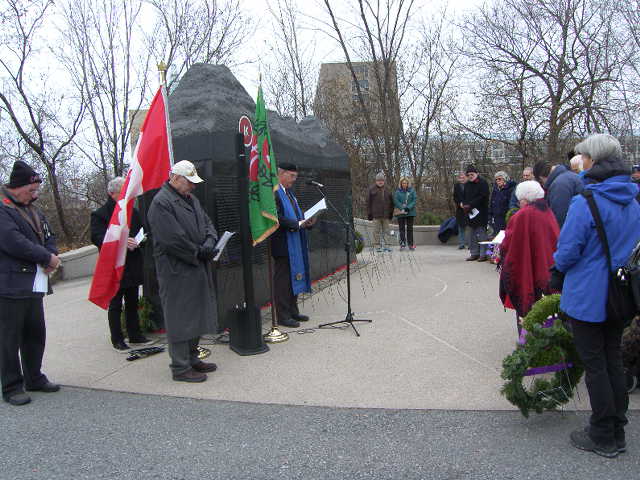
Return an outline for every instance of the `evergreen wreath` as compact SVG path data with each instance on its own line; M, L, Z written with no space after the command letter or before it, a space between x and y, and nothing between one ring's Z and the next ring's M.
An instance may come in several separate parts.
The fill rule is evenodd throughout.
M507 400L519 408L524 417L528 418L531 410L541 414L544 410L553 410L559 405L565 404L572 398L574 389L579 382L583 373L583 368L573 342L572 334L566 330L559 316L560 295L549 295L536 302L522 323L527 332L525 344L517 347L514 352L504 359L501 377L506 381L500 392L507 398ZM570 366L557 370L551 380L536 378L529 389L524 388L523 380L529 370L539 367L552 366L557 364L568 364ZM553 323L548 325L549 316L553 319Z
M520 209L519 207L514 207L510 209L509 209L506 214L505 217L505 222L507 226L510 220Z

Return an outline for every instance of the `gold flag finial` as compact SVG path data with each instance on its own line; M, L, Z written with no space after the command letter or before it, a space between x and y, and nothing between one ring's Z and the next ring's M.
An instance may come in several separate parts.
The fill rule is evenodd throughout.
M164 61L159 61L161 62L157 64L158 71L160 75L160 81L161 85L166 85L166 78L167 66Z

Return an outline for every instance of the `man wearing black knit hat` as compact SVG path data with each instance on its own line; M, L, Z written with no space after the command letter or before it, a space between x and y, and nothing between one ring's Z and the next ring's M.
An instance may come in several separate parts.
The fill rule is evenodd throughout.
M44 215L32 205L37 198L42 179L30 166L21 161L16 161L11 172L9 183L0 188L0 286L0 371L3 399L13 405L23 405L32 401L24 390L48 392L59 391L59 386L49 381L41 371L46 335L43 305L44 293L52 293L48 281L48 275L57 269L60 264L53 235Z
M478 242L487 241L488 208L489 200L489 187L487 182L480 176L475 166L469 165L466 169L467 182L465 185L463 205L462 208L467 216L468 228L470 235L469 241L470 255L466 261L478 261L482 262L487 260L486 247Z

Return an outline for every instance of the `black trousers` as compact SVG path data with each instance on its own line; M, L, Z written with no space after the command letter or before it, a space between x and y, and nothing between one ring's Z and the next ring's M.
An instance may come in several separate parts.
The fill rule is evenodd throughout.
M23 392L25 385L30 388L38 388L48 381L46 377L41 371L42 360L45 348L46 332L42 298L26 298L22 299L0 298L0 372L3 398L7 398L16 393Z
M414 217L398 217L398 222L400 238L400 244L406 246L410 246L414 245L413 235L413 231Z
M108 311L108 318L111 337L111 341L115 344L124 340L121 324L122 303L124 298L125 321L127 332L130 339L141 336L138 313L138 286L132 287L120 288L109 304Z
M626 415L628 404L628 398L623 367L621 346L622 328L605 323L597 323L585 322L572 319L572 328L576 347L585 368L585 380L589 395L592 411L590 422L589 434L594 442L611 445L615 438L624 439L624 427L628 422Z
M291 280L290 265L288 256L282 257L274 257L274 275L273 280L275 301L278 319L283 320L289 319L293 315L299 314L299 310L297 304L297 295L293 295Z

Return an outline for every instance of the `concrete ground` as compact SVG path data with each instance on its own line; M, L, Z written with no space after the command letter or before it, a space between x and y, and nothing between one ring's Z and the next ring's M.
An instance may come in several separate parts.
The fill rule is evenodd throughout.
M312 317L303 335L292 331L288 342L272 345L268 353L242 358L223 345L212 345L212 358L220 367L203 385L171 382L166 353L129 363L109 346L106 313L87 301L89 279L60 283L45 303L48 327L45 373L65 387L55 395L35 394L32 404L19 408L0 404L0 420L6 433L0 440L6 471L28 472L15 478L182 478L208 474L209 478L632 478L640 463L634 447L640 438L636 432L637 412L630 413L629 451L612 462L568 447L567 434L587 421L588 399L582 385L579 399L567 405L563 413L551 412L525 419L499 394L501 360L514 349L516 337L515 316L499 305L496 268L488 264L464 262L467 253L449 245L381 255L366 251L359 260L366 265L353 274L353 308L357 318L373 319L373 323L358 323L359 337L350 329L314 329L318 324L345 318L345 281L323 289L303 304L302 311ZM631 409L640 409L640 392L631 397ZM36 462L23 452L39 452Z

